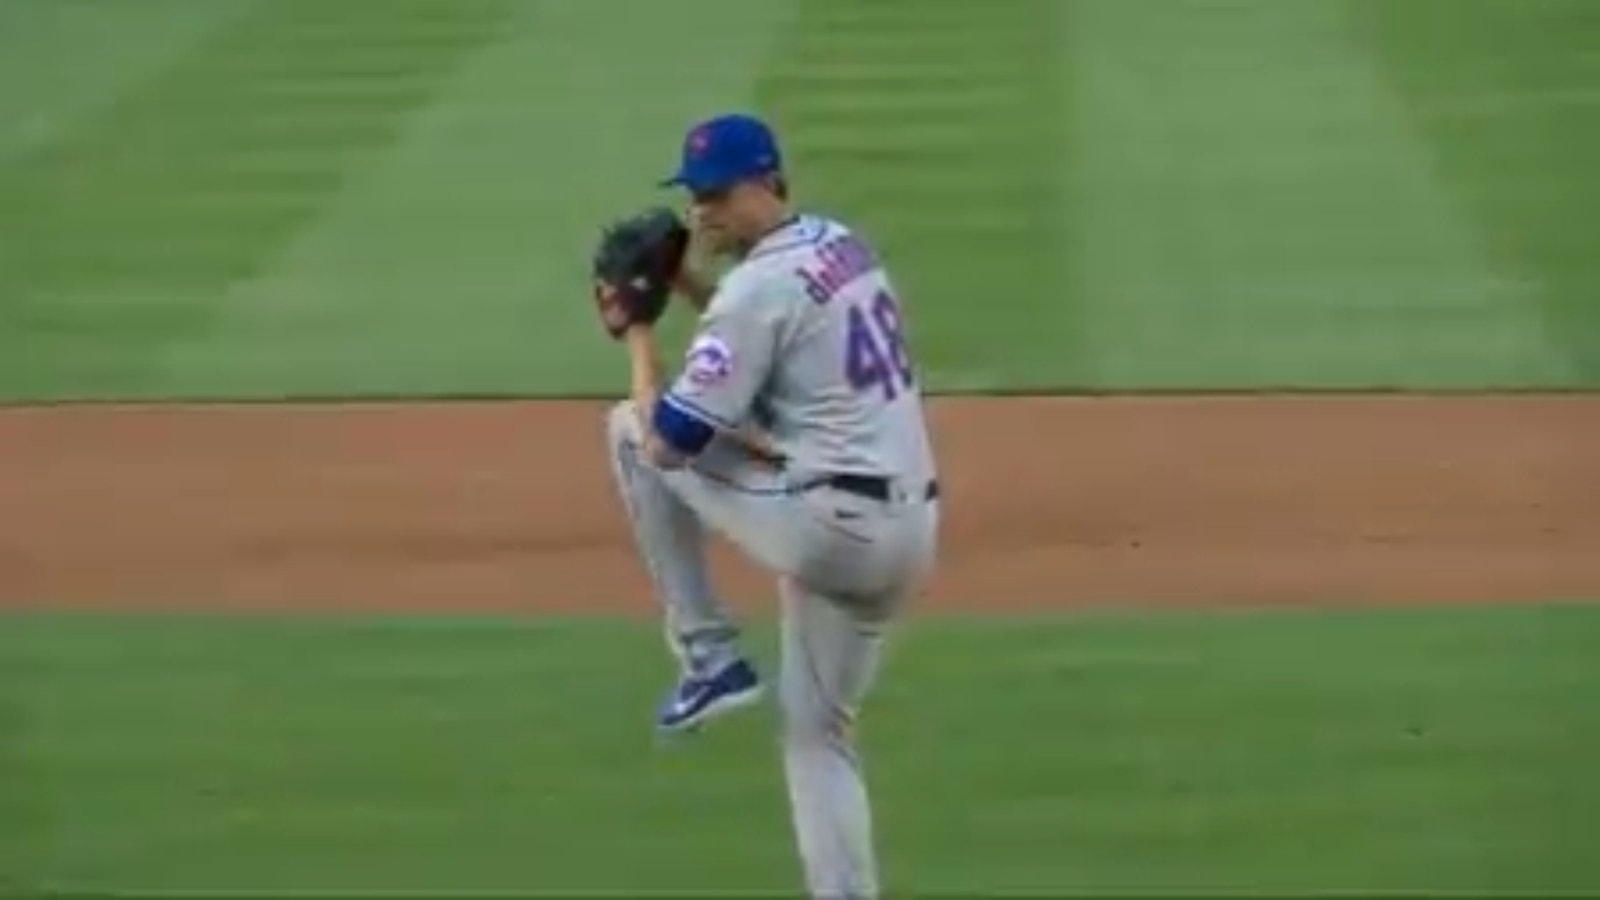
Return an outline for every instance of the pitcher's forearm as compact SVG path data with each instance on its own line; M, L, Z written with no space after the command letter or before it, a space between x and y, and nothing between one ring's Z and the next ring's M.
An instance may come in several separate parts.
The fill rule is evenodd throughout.
M704 312L715 292L715 282L708 277L685 267L674 284L675 288L696 311Z
M630 359L630 396L647 423L661 392L661 364L651 328L637 327L630 330L625 337Z

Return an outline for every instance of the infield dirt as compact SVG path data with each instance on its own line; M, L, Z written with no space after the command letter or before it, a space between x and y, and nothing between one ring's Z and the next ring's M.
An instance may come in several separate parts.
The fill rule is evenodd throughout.
M950 399L933 403L946 521L940 567L921 609L999 612L1091 606L1507 601L1600 598L1600 396L1456 397L1397 396L1090 399ZM444 404L22 407L0 411L0 601L13 608L648 613L655 607L608 480L600 403L541 401ZM726 592L748 610L767 608L772 584L720 546L716 555Z

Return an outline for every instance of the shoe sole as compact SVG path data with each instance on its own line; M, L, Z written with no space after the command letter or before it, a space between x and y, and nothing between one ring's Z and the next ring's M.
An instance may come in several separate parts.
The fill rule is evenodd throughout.
M671 724L656 723L658 728L662 732L677 733L694 731L710 721L757 704L764 695L764 687L759 684L742 691L725 694L713 701L691 716Z

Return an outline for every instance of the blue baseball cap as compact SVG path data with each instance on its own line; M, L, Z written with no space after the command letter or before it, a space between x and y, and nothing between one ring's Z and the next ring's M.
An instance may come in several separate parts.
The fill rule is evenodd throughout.
M664 187L680 186L695 192L707 192L727 189L742 181L780 172L783 166L776 137L771 128L757 117L741 114L729 114L707 120L692 127L685 137L679 171L660 185Z

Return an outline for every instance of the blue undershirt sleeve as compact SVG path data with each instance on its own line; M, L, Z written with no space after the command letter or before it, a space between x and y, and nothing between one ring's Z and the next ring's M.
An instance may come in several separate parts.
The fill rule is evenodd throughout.
M652 425L663 441L676 452L685 456L695 456L705 449L715 435L715 427L683 404L675 401L671 394L665 394L656 402L652 417Z

